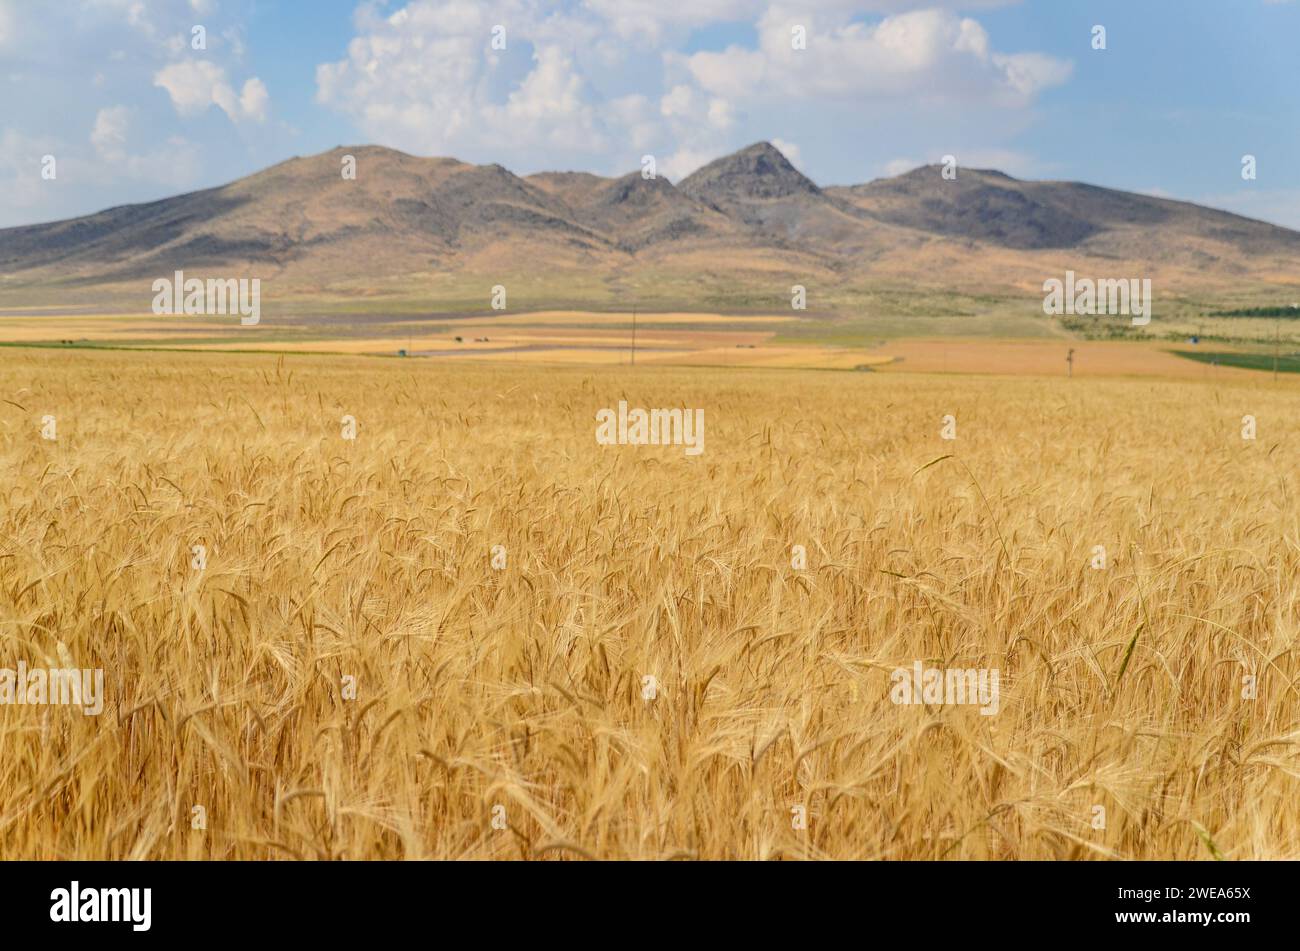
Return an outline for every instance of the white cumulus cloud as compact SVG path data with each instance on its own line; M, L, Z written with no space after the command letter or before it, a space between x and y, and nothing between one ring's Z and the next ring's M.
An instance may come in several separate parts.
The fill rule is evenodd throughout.
M12 43L15 38L16 22L16 15L10 0L0 0L0 50Z
M238 96L228 80L224 68L206 60L187 60L170 64L154 74L154 85L166 90L177 112L182 116L192 116L200 114L214 104L223 110L235 124L247 120L262 122L266 119L269 106L269 97L265 85L256 77L247 80Z
M100 109L95 119L90 138L94 150L100 157L110 161L119 159L123 156L127 138L130 110L124 105Z
M977 21L937 8L891 15L873 24L826 15L824 8L815 12L773 4L759 20L759 47L752 49L736 46L677 58L704 90L734 101L887 98L922 96L931 101L977 99L1006 106L1025 105L1043 90L1068 80L1072 64L1040 53L995 53L986 30ZM794 29L803 27L807 48L797 49L792 42Z

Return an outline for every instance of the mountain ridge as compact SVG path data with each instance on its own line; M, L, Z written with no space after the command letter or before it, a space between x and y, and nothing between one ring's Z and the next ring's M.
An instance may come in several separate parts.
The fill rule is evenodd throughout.
M447 157L422 157L380 146L340 146L316 155L290 158L232 182L151 202L117 206L83 217L0 230L0 297L10 304L24 295L117 286L180 269L240 270L275 279L283 292L299 295L419 283L421 275L548 274L558 279L580 270L633 284L667 270L687 288L804 274L837 282L909 281L1024 291L1070 263L1142 270L1189 284L1235 281L1291 285L1300 269L1300 232L1191 203L1073 182L1025 181L995 170L960 169L950 182L934 164L856 185L818 186L765 140L712 161L676 182L635 172L612 178L585 172L546 171L520 176L498 164L475 165ZM344 179L340 169L349 154L356 160L356 179Z

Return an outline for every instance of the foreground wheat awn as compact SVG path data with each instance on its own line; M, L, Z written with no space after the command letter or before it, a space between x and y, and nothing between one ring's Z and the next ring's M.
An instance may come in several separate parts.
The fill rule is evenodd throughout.
M57 659L104 671L104 712L0 705L0 851L7 858L864 858L1297 858L1300 854L1297 622L1300 532L1295 493L1295 385L912 377L746 370L519 368L334 357L13 351L0 363L0 666ZM592 413L621 399L643 406L702 406L709 412L708 449L693 459L676 447L596 446ZM1000 671L998 708L890 703L890 671L913 665ZM958 439L938 440L939 418L959 415ZM1257 441L1238 436L1243 413L1260 420ZM41 438L41 415L57 418L57 439ZM356 439L340 438L342 416L356 418Z

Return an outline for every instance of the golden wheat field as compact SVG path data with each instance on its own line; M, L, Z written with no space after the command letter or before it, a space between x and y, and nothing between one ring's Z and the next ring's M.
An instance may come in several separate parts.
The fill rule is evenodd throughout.
M1267 378L1202 382L972 377L739 369L496 366L334 357L5 350L0 367L0 666L70 663L105 671L102 714L62 706L0 705L0 855L6 858L1213 859L1300 858L1300 513L1296 503L1299 388ZM594 413L618 404L705 409L705 451L596 444ZM1000 708L891 702L891 672L915 664L1000 671ZM1242 439L1242 416L1256 417L1258 438ZM944 415L955 416L956 440L940 438ZM356 440L342 438L342 417L355 418ZM792 567L794 545L806 548L806 568Z

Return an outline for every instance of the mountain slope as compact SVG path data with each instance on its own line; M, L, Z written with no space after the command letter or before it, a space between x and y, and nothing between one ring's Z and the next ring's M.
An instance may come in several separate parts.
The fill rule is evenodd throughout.
M681 192L704 205L743 224L772 242L832 247L868 243L862 224L794 167L782 153L769 143L762 142L710 163L683 179L679 187Z
M1125 235L1142 234L1145 240L1156 239L1157 246L1169 244L1158 237L1163 231L1179 242L1194 238L1225 243L1247 253L1300 253L1300 233L1194 204L1076 183L1019 181L997 171L960 169L956 180L944 180L939 166L926 166L896 177L849 187L828 189L826 193L843 199L876 220L944 237L983 242L1019 250L1079 248L1114 254Z

